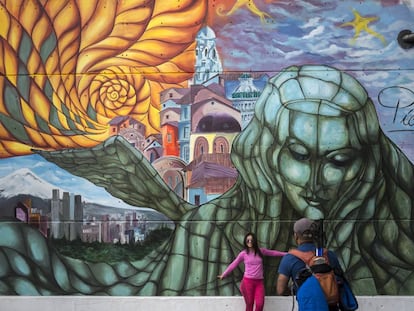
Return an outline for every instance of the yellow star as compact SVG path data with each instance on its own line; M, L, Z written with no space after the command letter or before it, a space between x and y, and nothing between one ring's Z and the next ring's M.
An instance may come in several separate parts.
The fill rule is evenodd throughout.
M245 7L254 14L258 16L263 24L266 24L266 20L272 18L269 14L265 12L260 10L255 3L254 0L236 0L236 1L231 9L227 12L223 12L223 8L219 6L217 9L217 14L221 16L229 16L231 15L242 7L244 6Z
M383 36L377 32L368 27L368 24L377 20L379 18L375 16L371 17L363 17L354 9L353 8L353 13L355 17L353 21L344 23L339 26L341 27L352 26L355 30L355 34L352 40L352 42L356 42L355 41L359 36L361 31L365 31L375 37L379 38L384 44L385 46L386 42L384 36Z

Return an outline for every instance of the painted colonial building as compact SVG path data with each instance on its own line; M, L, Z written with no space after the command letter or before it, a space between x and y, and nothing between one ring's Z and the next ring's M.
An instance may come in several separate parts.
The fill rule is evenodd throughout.
M254 114L255 104L262 92L264 85L268 78L267 74L262 76L255 80L251 73L242 73L238 79L239 83L235 89L231 93L230 99L231 99L233 103L233 107L238 110L241 114L241 118L242 130L246 127L252 118ZM260 85L260 89L255 83L255 82Z
M163 153L162 138L161 134L153 134L148 136L145 140L144 145L142 152L143 154L150 163L152 163L157 159L163 156Z
M173 191L179 196L186 200L187 198L186 186L187 186L186 176L185 169L187 165L185 161L178 157L172 156L165 156L155 160L152 164L157 171L170 188Z
M170 88L160 92L160 134L158 138L144 138L142 133L132 126L132 121L125 118L119 118L111 123L114 132L118 131L133 145L144 153L145 157L149 160L172 190L185 199L197 205L204 203L220 195L229 189L234 183L237 177L237 172L233 167L230 158L231 147L234 139L252 118L255 104L268 78L265 74L252 74L248 73L222 74L222 66L216 45L216 37L211 28L205 27L199 33L196 39L196 50L195 73L187 88Z
M207 85L213 83L217 83L219 78L219 74L223 71L222 65L216 45L216 36L214 32L210 27L206 26L200 30L196 38L196 48L195 52L196 54L195 73L190 83L194 85Z
M177 156L178 158L180 152L178 142L178 123L180 119L181 109L180 105L175 101L170 98L168 100L162 103L162 108L160 114L160 126L162 139L163 153L164 156Z
M142 151L145 145L146 126L142 123L136 120L129 116L120 116L115 118L109 123L110 127L110 131L111 135L120 135L124 137L128 142L136 148Z

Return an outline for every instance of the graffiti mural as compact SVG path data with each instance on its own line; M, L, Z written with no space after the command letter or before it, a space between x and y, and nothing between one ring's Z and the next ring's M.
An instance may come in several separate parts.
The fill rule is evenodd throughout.
M1 32L0 123L0 218L0 294L12 295L238 295L242 269L223 281L216 278L241 249L245 232L255 232L261 246L285 251L293 246L292 223L301 216L324 220L327 246L336 251L357 295L414 295L414 237L413 226L414 176L413 112L414 84L412 69L414 50L398 45L398 32L413 27L414 5L408 1L349 1L345 2L208 0L164 1L23 1L0 1L2 19ZM274 295L279 257L265 260L267 295Z

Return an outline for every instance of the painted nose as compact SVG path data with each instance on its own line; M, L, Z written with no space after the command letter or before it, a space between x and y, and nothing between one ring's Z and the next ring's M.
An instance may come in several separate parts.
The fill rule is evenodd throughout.
M323 186L322 183L322 174L321 169L322 171L322 166L320 163L312 162L311 165L311 169L309 179L306 187L307 191L306 196L311 199L318 199L318 194L321 190Z

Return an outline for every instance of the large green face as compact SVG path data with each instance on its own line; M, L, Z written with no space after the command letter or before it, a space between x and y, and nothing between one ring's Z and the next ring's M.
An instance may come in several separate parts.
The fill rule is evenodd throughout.
M286 134L277 160L279 167L282 186L289 201L296 210L307 217L318 218L325 218L334 205L359 176L363 161L361 146L351 146L350 139L350 131L345 117L325 116L294 111L289 111L289 121L286 129L280 130Z

